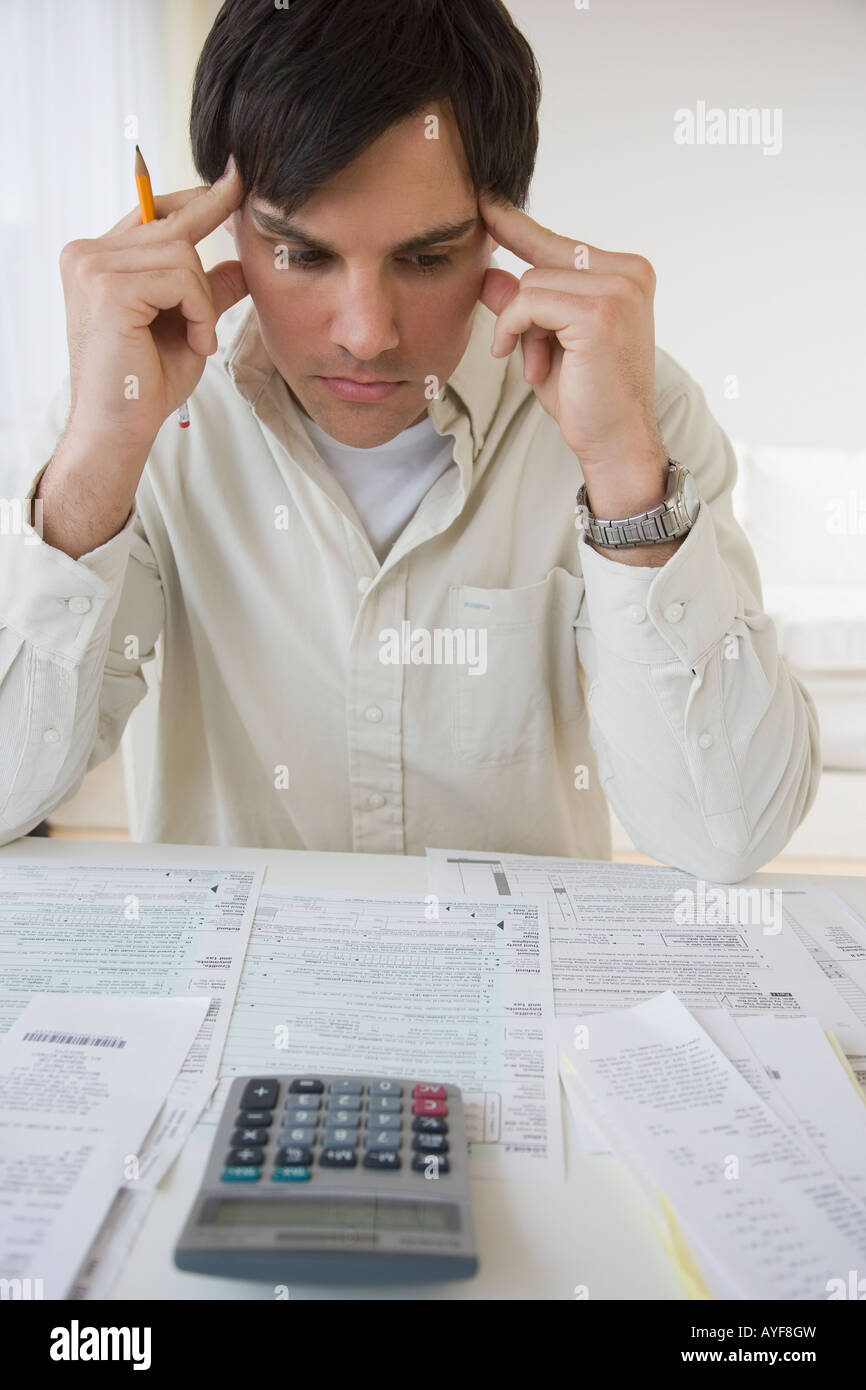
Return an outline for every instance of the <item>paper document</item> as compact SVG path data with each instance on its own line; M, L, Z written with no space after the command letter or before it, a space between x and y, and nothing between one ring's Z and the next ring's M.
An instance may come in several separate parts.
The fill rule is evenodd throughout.
M709 884L675 869L511 854L474 854L462 851L427 849L430 892L446 897L467 894L509 902L541 894L548 903L556 1016L577 1015L637 1003L671 989L688 1008L721 1007L738 1014L814 1017L839 1039L860 1079L866 1080L866 993L856 978L866 951L866 926L836 894L822 886L769 888Z
M0 1033L9 1028L38 988L50 992L77 994L204 997L210 1000L207 1014L147 1139L134 1187L135 1199L120 1201L111 1218L112 1243L103 1235L76 1280L70 1297L104 1297L157 1185L181 1149L214 1088L264 870L155 865L76 865L37 863L0 858Z
M0 1042L0 1276L13 1297L62 1299L112 1203L120 1183L137 1171L140 1147L194 1041L208 1010L208 998L146 998L41 994L33 998Z
M544 905L525 900L502 907L493 903L434 903L423 898L295 897L265 892L260 898L242 982L223 1060L225 1076L280 1072L403 1075L458 1085L463 1089L470 1148L470 1171L474 1176L535 1177L561 1181L564 1174L547 925ZM222 1085L209 1116L216 1121L226 1087Z
M587 1107L660 1216L670 1211L711 1293L717 1298L825 1299L849 1270L866 1267L866 1206L820 1151L762 1099L699 1023L669 991L641 1005L558 1022L562 1077L569 1099ZM772 1040L781 1058L794 1039L793 1026L769 1019L778 1034ZM861 1101L846 1076L847 1091L839 1092L838 1104L854 1116ZM808 1046L805 1029L796 1045L802 1058ZM859 1166L861 1177L866 1156L861 1152Z

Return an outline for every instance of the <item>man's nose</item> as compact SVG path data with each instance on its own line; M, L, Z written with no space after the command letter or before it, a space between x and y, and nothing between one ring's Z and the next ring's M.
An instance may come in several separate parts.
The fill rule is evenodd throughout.
M380 275L373 271L356 273L346 277L338 290L338 296L332 318L330 336L332 342L348 351L357 361L368 361L396 347L399 342L393 299Z

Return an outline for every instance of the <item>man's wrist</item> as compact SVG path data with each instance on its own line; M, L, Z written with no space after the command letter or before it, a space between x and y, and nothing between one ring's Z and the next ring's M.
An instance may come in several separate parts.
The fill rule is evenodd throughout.
M668 482L669 466L668 455L662 442L641 439L632 444L624 443L605 456L579 457L584 477L588 505L593 515L606 520L636 515L660 505L664 500Z
M625 445L605 459L580 457L588 507L593 516L602 520L620 520L644 513L662 505L666 497L670 467L668 455L662 441L640 438L631 445ZM655 544L623 547L607 547L595 542L586 534L586 543L602 555L627 565L643 567L661 567L676 552L685 537Z

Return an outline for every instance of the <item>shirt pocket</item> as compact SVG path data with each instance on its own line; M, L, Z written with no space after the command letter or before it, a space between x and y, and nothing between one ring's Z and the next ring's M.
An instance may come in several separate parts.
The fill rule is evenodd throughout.
M455 664L451 669L451 713L453 750L462 759L475 765L494 766L532 760L553 746L556 726L586 718L586 709L580 678L575 627L584 592L584 580L557 566L539 583L515 589L488 589L471 586L451 586L449 597L449 618L452 628L466 630L466 647L474 653L474 666ZM469 632L473 627L480 630L470 641Z

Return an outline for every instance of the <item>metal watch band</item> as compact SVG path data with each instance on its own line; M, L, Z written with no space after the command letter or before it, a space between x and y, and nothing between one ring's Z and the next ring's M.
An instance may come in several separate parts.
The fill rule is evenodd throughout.
M686 535L694 522L689 516L683 496L680 475L689 472L675 460L669 458L669 475L665 499L656 507L634 516L616 519L601 519L594 516L589 510L586 486L582 485L577 495L577 511L588 539L599 545L614 548L657 544Z

